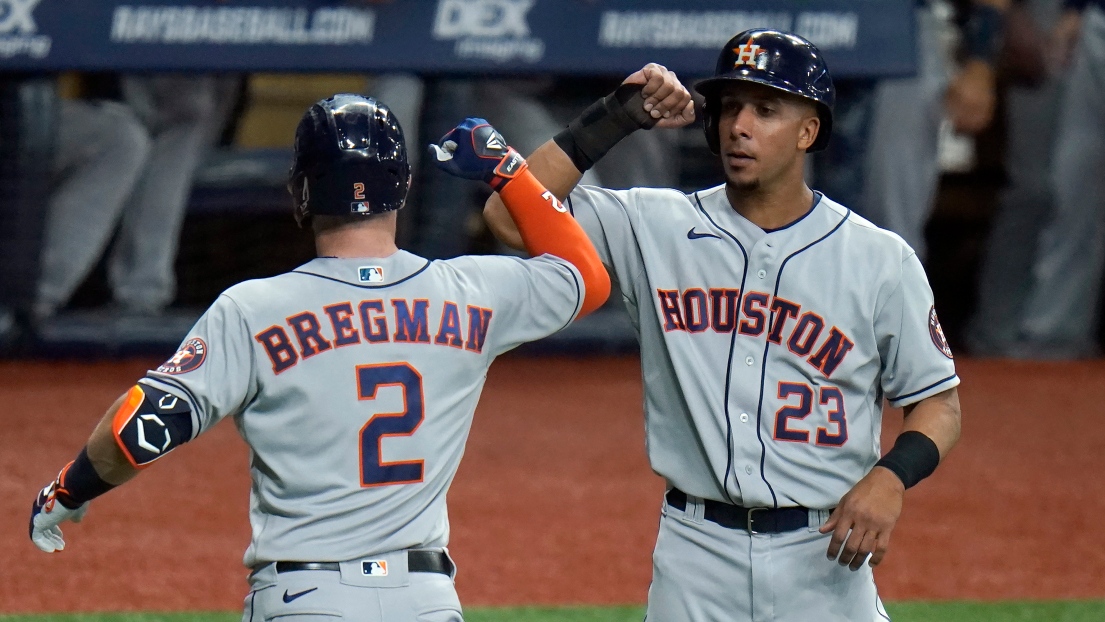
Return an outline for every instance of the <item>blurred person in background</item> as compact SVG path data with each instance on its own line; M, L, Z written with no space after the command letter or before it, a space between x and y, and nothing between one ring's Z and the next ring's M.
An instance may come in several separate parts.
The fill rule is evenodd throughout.
M1100 354L1096 343L1105 252L1105 84L1105 0L1067 0L1064 13L1059 21L1048 49L1053 65L1066 71L1057 117L1057 137L1052 155L1053 214L1039 234L1038 248L1032 270L1032 285L1019 326L1018 342L1007 352L1017 356L1037 358L1080 358Z
M118 217L123 210L142 171L150 151L150 137L133 109L119 102L100 100L77 100L63 99L60 103L57 124L56 149L53 162L54 174L53 191L46 204L46 221L34 312L39 321L48 318L66 303L91 270L108 243Z
M996 104L996 62L1001 48L1003 16L1012 0L973 0L967 10L967 18L962 28L962 44L966 57L957 67L952 57L954 47L948 39L952 7L940 0L928 0L918 4L918 67L916 77L881 80L876 84L858 212L879 226L901 235L923 261L926 256L924 229L933 208L940 175L938 149L942 124L948 123L956 133L971 135L977 134L991 124Z
M994 215L980 266L977 309L964 336L973 355L1011 355L1018 339L1026 300L1032 287L1032 270L1040 227L1053 212L1055 191L1051 182L1054 145L1060 117L1056 114L1060 101L1062 71L1056 62L1049 67L1048 59L1058 61L1049 32L1058 26L1063 0L1025 0L1012 6L1006 17L1003 77L1008 86L1004 89L1005 119L1005 145L1004 162L1007 184L1000 194L998 208Z
M120 84L124 103L65 101L60 116L56 170L62 180L49 200L41 270L34 313L38 321L46 320L64 306L94 267L115 234L115 241L108 263L108 278L117 312L142 315L158 315L175 297L174 265L184 214L196 169L217 136L229 111L228 101L237 88L238 77L226 78L210 75L124 75Z

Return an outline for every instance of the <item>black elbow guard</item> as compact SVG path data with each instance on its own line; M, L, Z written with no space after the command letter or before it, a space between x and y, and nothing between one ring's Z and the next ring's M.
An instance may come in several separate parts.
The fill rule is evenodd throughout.
M130 463L140 470L180 445L190 440L194 435L193 418L191 408L185 399L153 387L139 384L132 387L123 404L114 415L112 426L116 442Z

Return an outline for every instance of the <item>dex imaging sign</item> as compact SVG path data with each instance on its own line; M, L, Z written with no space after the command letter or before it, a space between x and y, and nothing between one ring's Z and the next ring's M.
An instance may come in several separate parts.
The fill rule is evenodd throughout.
M34 10L41 0L0 0L0 58L9 58L24 55L37 59L45 58L49 53L52 43L51 36L37 34L38 30L33 15Z
M439 0L434 22L433 35L436 40L456 40L454 53L458 58L490 60L497 62L507 62L517 60L525 62L536 62L543 58L545 49L544 40L532 36L526 17L537 0Z

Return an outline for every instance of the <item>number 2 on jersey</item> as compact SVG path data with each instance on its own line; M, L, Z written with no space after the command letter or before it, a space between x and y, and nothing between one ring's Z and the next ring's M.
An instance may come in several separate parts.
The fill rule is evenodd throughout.
M389 363L385 364L362 365L356 368L359 400L375 400L380 387L401 386L404 405L403 411L395 413L375 413L360 430L360 462L362 487L368 487L423 482L424 460L385 463L382 459L382 438L393 436L410 436L417 430L424 418L424 397L421 374L407 363Z
M797 405L786 404L776 412L774 439L782 441L804 443L809 443L809 431L789 427L789 420L796 419L803 420L812 413L814 388L804 383L779 382L778 397L787 401L791 396L797 396L799 400ZM816 445L838 447L843 445L848 438L843 395L838 387L825 386L820 388L818 402L822 406L833 404L826 415L829 422L837 429L831 433L827 427L818 427L816 431Z

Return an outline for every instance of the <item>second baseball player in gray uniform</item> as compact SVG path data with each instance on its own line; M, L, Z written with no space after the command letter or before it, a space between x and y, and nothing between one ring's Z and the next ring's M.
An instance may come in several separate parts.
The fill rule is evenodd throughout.
M528 260L511 257L466 257L432 262L394 247L395 212L404 202L410 177L402 131L386 106L356 95L339 95L313 105L299 126L290 187L297 199L297 221L311 221L321 256L286 274L237 284L221 295L198 322L175 355L145 377L111 408L85 449L34 502L30 538L45 552L64 548L59 522L82 517L88 501L230 416L251 449L251 540L243 561L252 571L242 620L318 620L335 616L368 622L454 622L462 619L452 580L454 569L445 549L450 537L445 497L460 460L488 367L496 356L524 342L551 334L604 302L610 282L590 242L568 214L525 170L525 163L488 124L470 120L445 137L436 160L451 173L484 180L527 206L517 210L531 250L557 252Z
M805 152L823 147L831 129L832 84L818 50L802 38L759 29L738 34L722 51L714 77L695 86L706 98L704 126L710 146L722 156L727 184L689 194L673 190L639 188L622 191L575 185L581 172L622 136L659 119L673 125L690 116L687 91L662 66L648 66L587 111L529 158L531 169L553 193L561 194L615 276L640 338L647 450L652 468L668 482L648 599L648 621L872 621L886 618L870 569L882 560L902 505L904 490L932 472L959 436L959 410L952 354L942 334L924 271L913 250L899 236L878 228L802 183ZM905 429L891 452L879 460L883 401L906 409ZM514 240L500 201L492 198L484 210L490 224L505 242Z

